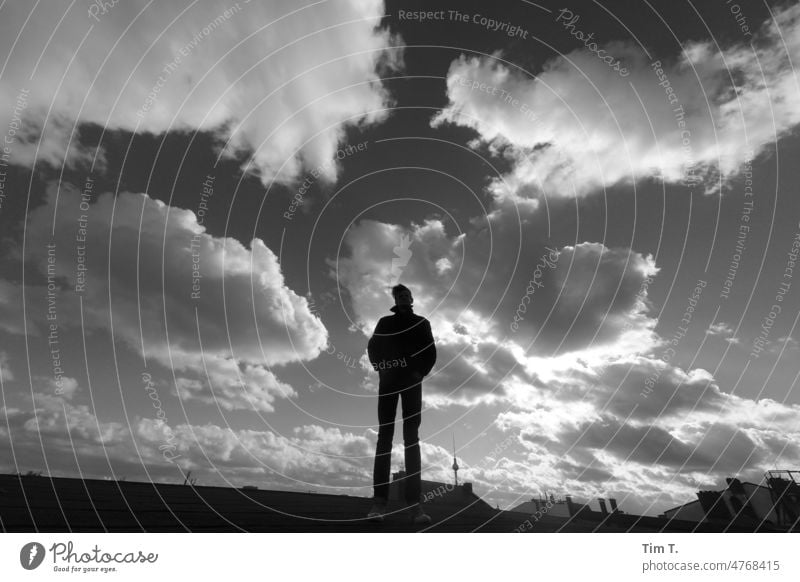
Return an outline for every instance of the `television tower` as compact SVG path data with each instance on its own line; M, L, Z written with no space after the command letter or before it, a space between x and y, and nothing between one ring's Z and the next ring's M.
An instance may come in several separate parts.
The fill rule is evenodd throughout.
M459 469L459 467L457 463L455 443L454 437L454 433L453 436L453 448L454 458L452 468L454 472L455 478L455 485L457 488L458 484L458 478L457 474Z

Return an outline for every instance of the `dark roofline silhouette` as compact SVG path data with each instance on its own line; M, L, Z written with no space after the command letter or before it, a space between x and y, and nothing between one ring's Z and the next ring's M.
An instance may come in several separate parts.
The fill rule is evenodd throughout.
M425 503L425 509L433 519L433 525L421 527L410 524L403 514L403 504L391 500L385 521L377 525L363 518L371 498L303 492L122 481L12 475L0 475L0 523L7 532L118 531L124 532L157 531L166 532L181 531L230 532L235 531L288 532L378 532L382 531L493 532L529 531L536 532L675 532L756 531L746 524L697 523L688 521L614 512L603 513L573 502L576 511L568 518L545 515L533 522L531 514L493 509L476 495L437 496ZM530 528L519 529L526 521L532 524ZM765 526L757 531L778 531Z

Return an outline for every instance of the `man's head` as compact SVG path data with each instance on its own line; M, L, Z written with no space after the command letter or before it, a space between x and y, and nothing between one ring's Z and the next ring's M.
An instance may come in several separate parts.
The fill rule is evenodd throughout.
M392 287L392 294L394 298L396 306L411 306L413 303L413 297L410 289L405 286L401 284L399 284Z

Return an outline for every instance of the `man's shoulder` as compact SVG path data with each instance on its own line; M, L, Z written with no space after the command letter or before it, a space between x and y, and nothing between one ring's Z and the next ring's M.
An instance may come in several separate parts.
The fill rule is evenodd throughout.
M390 325L396 320L396 316L393 314L387 315L381 317L378 321L376 325L376 329Z
M396 313L391 313L393 314L383 316L379 319L377 325L386 324L399 321L403 321L403 319L400 315ZM411 313L410 316L411 321L415 324L429 324L428 319L420 315L415 313Z

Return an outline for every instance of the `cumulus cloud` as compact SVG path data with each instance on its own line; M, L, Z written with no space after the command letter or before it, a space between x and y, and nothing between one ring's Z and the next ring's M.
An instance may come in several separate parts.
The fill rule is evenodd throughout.
M43 470L55 475L77 473L87 477L107 477L110 473L135 479L165 481L181 480L186 471L192 470L204 484L232 484L238 486L255 481L262 487L300 487L317 486L334 491L358 489L363 494L371 483L371 468L375 438L374 430L360 435L314 425L298 426L287 436L269 430L233 429L211 424L169 424L161 419L133 417L130 425L104 419L91 407L54 394L48 384L37 379L37 391L30 397L13 396L14 406L7 404L0 412L7 421L0 430L0 466L5 470ZM399 447L394 458L403 458Z
M724 477L739 475L759 482L762 472L776 465L800 463L800 450L797 446L800 407L767 399L755 400L723 392L711 374L699 368L688 372L650 356L634 356L598 367L563 369L554 380L543 382L536 377L508 388L507 395L512 407L497 417L497 426L507 434L518 435L530 458L544 466L535 479L548 488L571 491L589 498L618 492L631 497L627 504L648 512L667 503L677 504L691 497L699 485L712 486L721 483ZM564 471L563 463L581 467L581 471ZM592 480L598 471L608 475Z
M231 485L256 484L263 488L314 490L363 496L371 492L376 431L369 429L360 434L317 425L296 426L286 435L270 430L238 429L212 424L169 423L160 419L132 417L130 425L101 419L88 405L75 403L43 391L36 391L33 402L18 398L18 405L0 408L0 414L7 418L10 429L0 428L0 466L7 470L49 470L53 475L79 473L87 477L107 477L111 473L133 479L179 482L189 470L205 485ZM447 451L434 445L422 443L423 466L437 474L447 459ZM399 470L403 454L401 442L393 448L393 458Z
M45 11L19 2L4 6L0 29L0 45L9 57L0 94L0 127L15 122L12 158L18 164L32 165L35 156L52 164L88 162L96 153L81 145L78 134L81 123L91 123L112 129L158 133L173 130L203 130L216 132L227 155L252 154L252 161L263 181L295 179L303 168L320 168L324 179L334 179L338 168L330 162L348 126L374 123L384 118L388 96L377 77L376 68L398 65L399 58L389 33L377 27L384 12L382 0L350 0L320 3L303 8L289 1L228 3L217 0L151 5L145 0L123 2L92 16L84 4L60 4Z
M165 424L143 419L134 430L138 438L147 443L158 443L171 436L181 457L177 462L186 470L198 471L202 474L213 471L238 481L246 477L257 478L262 486L277 486L319 490L340 493L365 495L371 492L375 444L377 435L375 430L369 429L360 434L317 425L303 425L294 427L290 434L282 435L271 431L223 428L213 424L197 425L181 424L171 428ZM421 453L424 470L436 472L446 465L448 452L440 447L422 442ZM402 443L396 443L391 453L398 470L403 456Z
M625 248L608 248L600 243L585 242L553 250L535 241L521 248L518 266L507 259L515 250L508 240L488 241L484 229L473 229L458 235L448 234L440 221L432 219L407 227L367 220L355 224L345 236L342 256L330 260L331 274L346 292L351 318L368 337L379 317L386 314L391 302L388 290L394 246L401 237L408 236L412 253L400 280L414 291L416 312L429 317L440 352L437 364L428 382L432 389L426 396L430 405L491 403L503 394L507 383L514 380L515 365L520 364L528 371L546 378L548 370L574 366L575 358L594 365L627 355L647 352L662 342L654 331L657 320L649 314L648 290L659 270L652 257ZM535 293L526 297L536 265L543 255L554 260L536 279ZM444 258L455 266L444 275L438 267ZM497 221L508 221L508 215L500 215ZM512 329L515 313L520 322Z
M75 396L79 388L79 384L77 379L65 376L61 376L60 378L50 378L44 379L45 386L48 388L48 394L51 393L62 397L67 400L72 400Z
M741 171L750 157L766 150L777 138L789 133L800 121L800 94L791 64L800 60L800 6L790 3L775 12L775 21L764 22L751 47L748 43L733 44L718 50L712 41L687 41L679 57L653 57L652 62L633 42L614 42L604 47L608 53L624 59L630 75L624 79L610 72L605 63L584 49L550 59L534 77L491 57L460 57L451 64L447 79L448 104L432 121L433 126L450 123L472 128L493 151L503 153L514 165L509 174L493 181L489 190L500 200L508 198L523 201L546 193L551 196L583 195L611 185L652 177L675 183L699 184L709 191Z
M800 408L762 399L758 401L725 393L710 372L699 368L685 371L662 356L667 342L659 336L648 291L660 271L653 258L629 249L588 242L560 247L553 268L546 269L515 333L508 326L531 277L536 260L547 252L543 243L526 246L521 263L529 266L514 273L502 310L491 313L507 285L505 264L495 262L484 280L481 268L487 254L478 248L482 232L468 231L457 240L434 222L408 227L366 221L353 226L345 239L345 256L338 258L338 280L352 297L351 311L369 335L370 325L386 308L385 290L376 282L390 275L393 242L405 233L415 251L401 280L419 292L422 313L431 319L440 357L423 390L427 407L472 407L473 413L493 419L497 441L510 438L514 445L468 473L478 489L490 492L494 499L512 503L543 490L571 493L577 497L618 496L627 510L653 512L691 499L699 487L713 487L731 474L756 479L772 463L800 463L800 451L795 445ZM461 270L444 278L437 266L444 257ZM728 329L721 325L710 333L723 333ZM495 219L503 223L509 217L501 213Z
M557 262L549 273L544 269L541 279L531 275L526 282L525 295L531 289L535 290L528 303L515 306L522 319L519 324L519 342L524 346L531 339L538 353L570 352L579 349L601 349L605 344L625 343L615 350L619 353L627 353L651 347L658 342L653 331L657 321L648 314L647 290L659 270L652 256L645 256L630 249L607 247L601 243L584 242L576 245L568 245L559 250Z
M733 337L735 331L731 325L721 321L714 324L710 325L706 332L707 335L720 337L730 344L740 344L741 342L739 338Z
M483 342L472 341L470 337L464 337L464 342L458 343L442 338L437 348L437 358L439 362L434 372L426 381L423 396L427 406L437 407L489 405L506 402L506 385L515 373L518 362L507 346L499 345L489 341Z
M144 356L178 372L180 394L209 403L216 401L226 409L243 408L271 411L274 399L294 396L292 388L278 380L269 367L316 357L327 343L327 329L310 310L307 300L287 287L277 257L259 238L246 247L233 238L220 238L207 234L191 211L170 207L143 194L122 193L115 198L111 193L100 194L89 208L81 209L79 191L62 183L57 207L55 186L50 187L45 204L28 213L27 265L40 280L49 275L58 292L57 313L59 325L67 329L81 327L79 299L83 298L83 325L88 329L113 330L116 337ZM30 294L30 314L43 314L30 319L44 325L45 307L39 308L45 294Z
M792 352L800 351L800 342L792 336L784 336L775 340L774 344L767 349L773 353ZM740 343L738 339L729 338L727 341L735 343Z
M431 312L444 307L440 291L453 283L458 268L442 270L439 266L443 258L459 266L462 262L462 243L464 235L449 237L442 222L436 219L429 219L408 229L399 225L363 219L348 231L345 238L345 256L329 259L330 275L347 289L356 322L365 333L371 334L378 319L385 314L392 303L390 291L393 280L412 286L415 308ZM398 267L397 247L403 240L408 240L407 255L403 257L404 266Z
M183 371L176 379L176 388L181 399L189 400L193 399L211 405L217 405L224 410L253 409L263 412L273 412L275 399L293 397L298 395L291 386L279 380L274 373L261 366L244 363L240 365L236 360L213 355L201 358L189 356L181 367ZM197 371L187 376L186 372Z
M57 395L40 392L34 394L35 414L28 415L22 426L29 434L47 436L58 442L62 451L70 449L82 451L95 445L116 445L122 443L126 430L125 426L118 422L100 422L86 404L71 404Z
M0 409L0 413L6 421L0 435L1 448L0 463L6 470L27 468L33 470L44 470L52 464L53 469L76 469L75 458L79 458L77 469L80 473L81 465L99 467L108 466L108 455L112 455L122 462L131 462L136 455L130 446L127 427L118 421L101 421L88 405L71 402L71 397L61 396L56 393L52 384L35 378L37 391L30 396L22 397L9 394L6 400L6 406ZM70 379L76 390L77 383Z
M510 439L515 444L468 473L477 488L510 505L546 489L589 499L600 496L618 496L628 511L656 512L692 498L699 487L714 487L732 474L755 480L773 463L800 463L800 450L795 445L800 408L764 399L758 401L725 393L712 374L701 368L684 370L664 357L667 341L656 332L657 321L647 292L660 271L653 258L631 250L586 242L557 248L558 260L544 274L515 334L507 328L532 275L534 262L547 252L543 243L526 246L521 263L506 292L506 264L493 263L488 277L482 278L482 264L487 254L477 249L483 232L468 231L459 240L431 223L409 227L367 222L355 224L345 239L345 256L339 258L338 281L354 299L350 307L357 321L372 323L386 307L383 288L369 286L390 273L393 241L405 232L415 246L425 230L427 244L411 257L402 281L420 292L422 313L431 319L440 357L424 388L425 405L434 408L471 407L472 413L493 420L497 440ZM442 280L437 264L443 257L460 266L460 274ZM509 295L499 311L491 312L504 291ZM711 330L724 334L724 326Z
M508 237L491 240L484 229L475 228L457 235L448 233L440 220L431 219L408 227L369 220L359 221L345 236L342 256L330 259L331 275L348 293L352 319L367 336L371 333L378 318L386 314L391 302L389 286L394 245L401 237L408 236L412 253L400 280L413 290L416 310L431 320L437 342L461 347L471 343L500 345L509 339L532 355L551 355L590 348L594 350L610 349L616 354L638 352L651 348L659 342L654 330L657 321L649 315L648 289L659 271L653 258L627 248L609 248L601 243L585 242L554 249L536 240L516 249ZM504 213L496 218L507 229L512 219ZM444 272L438 266L446 259L453 267ZM516 264L509 259L515 254L520 255Z

